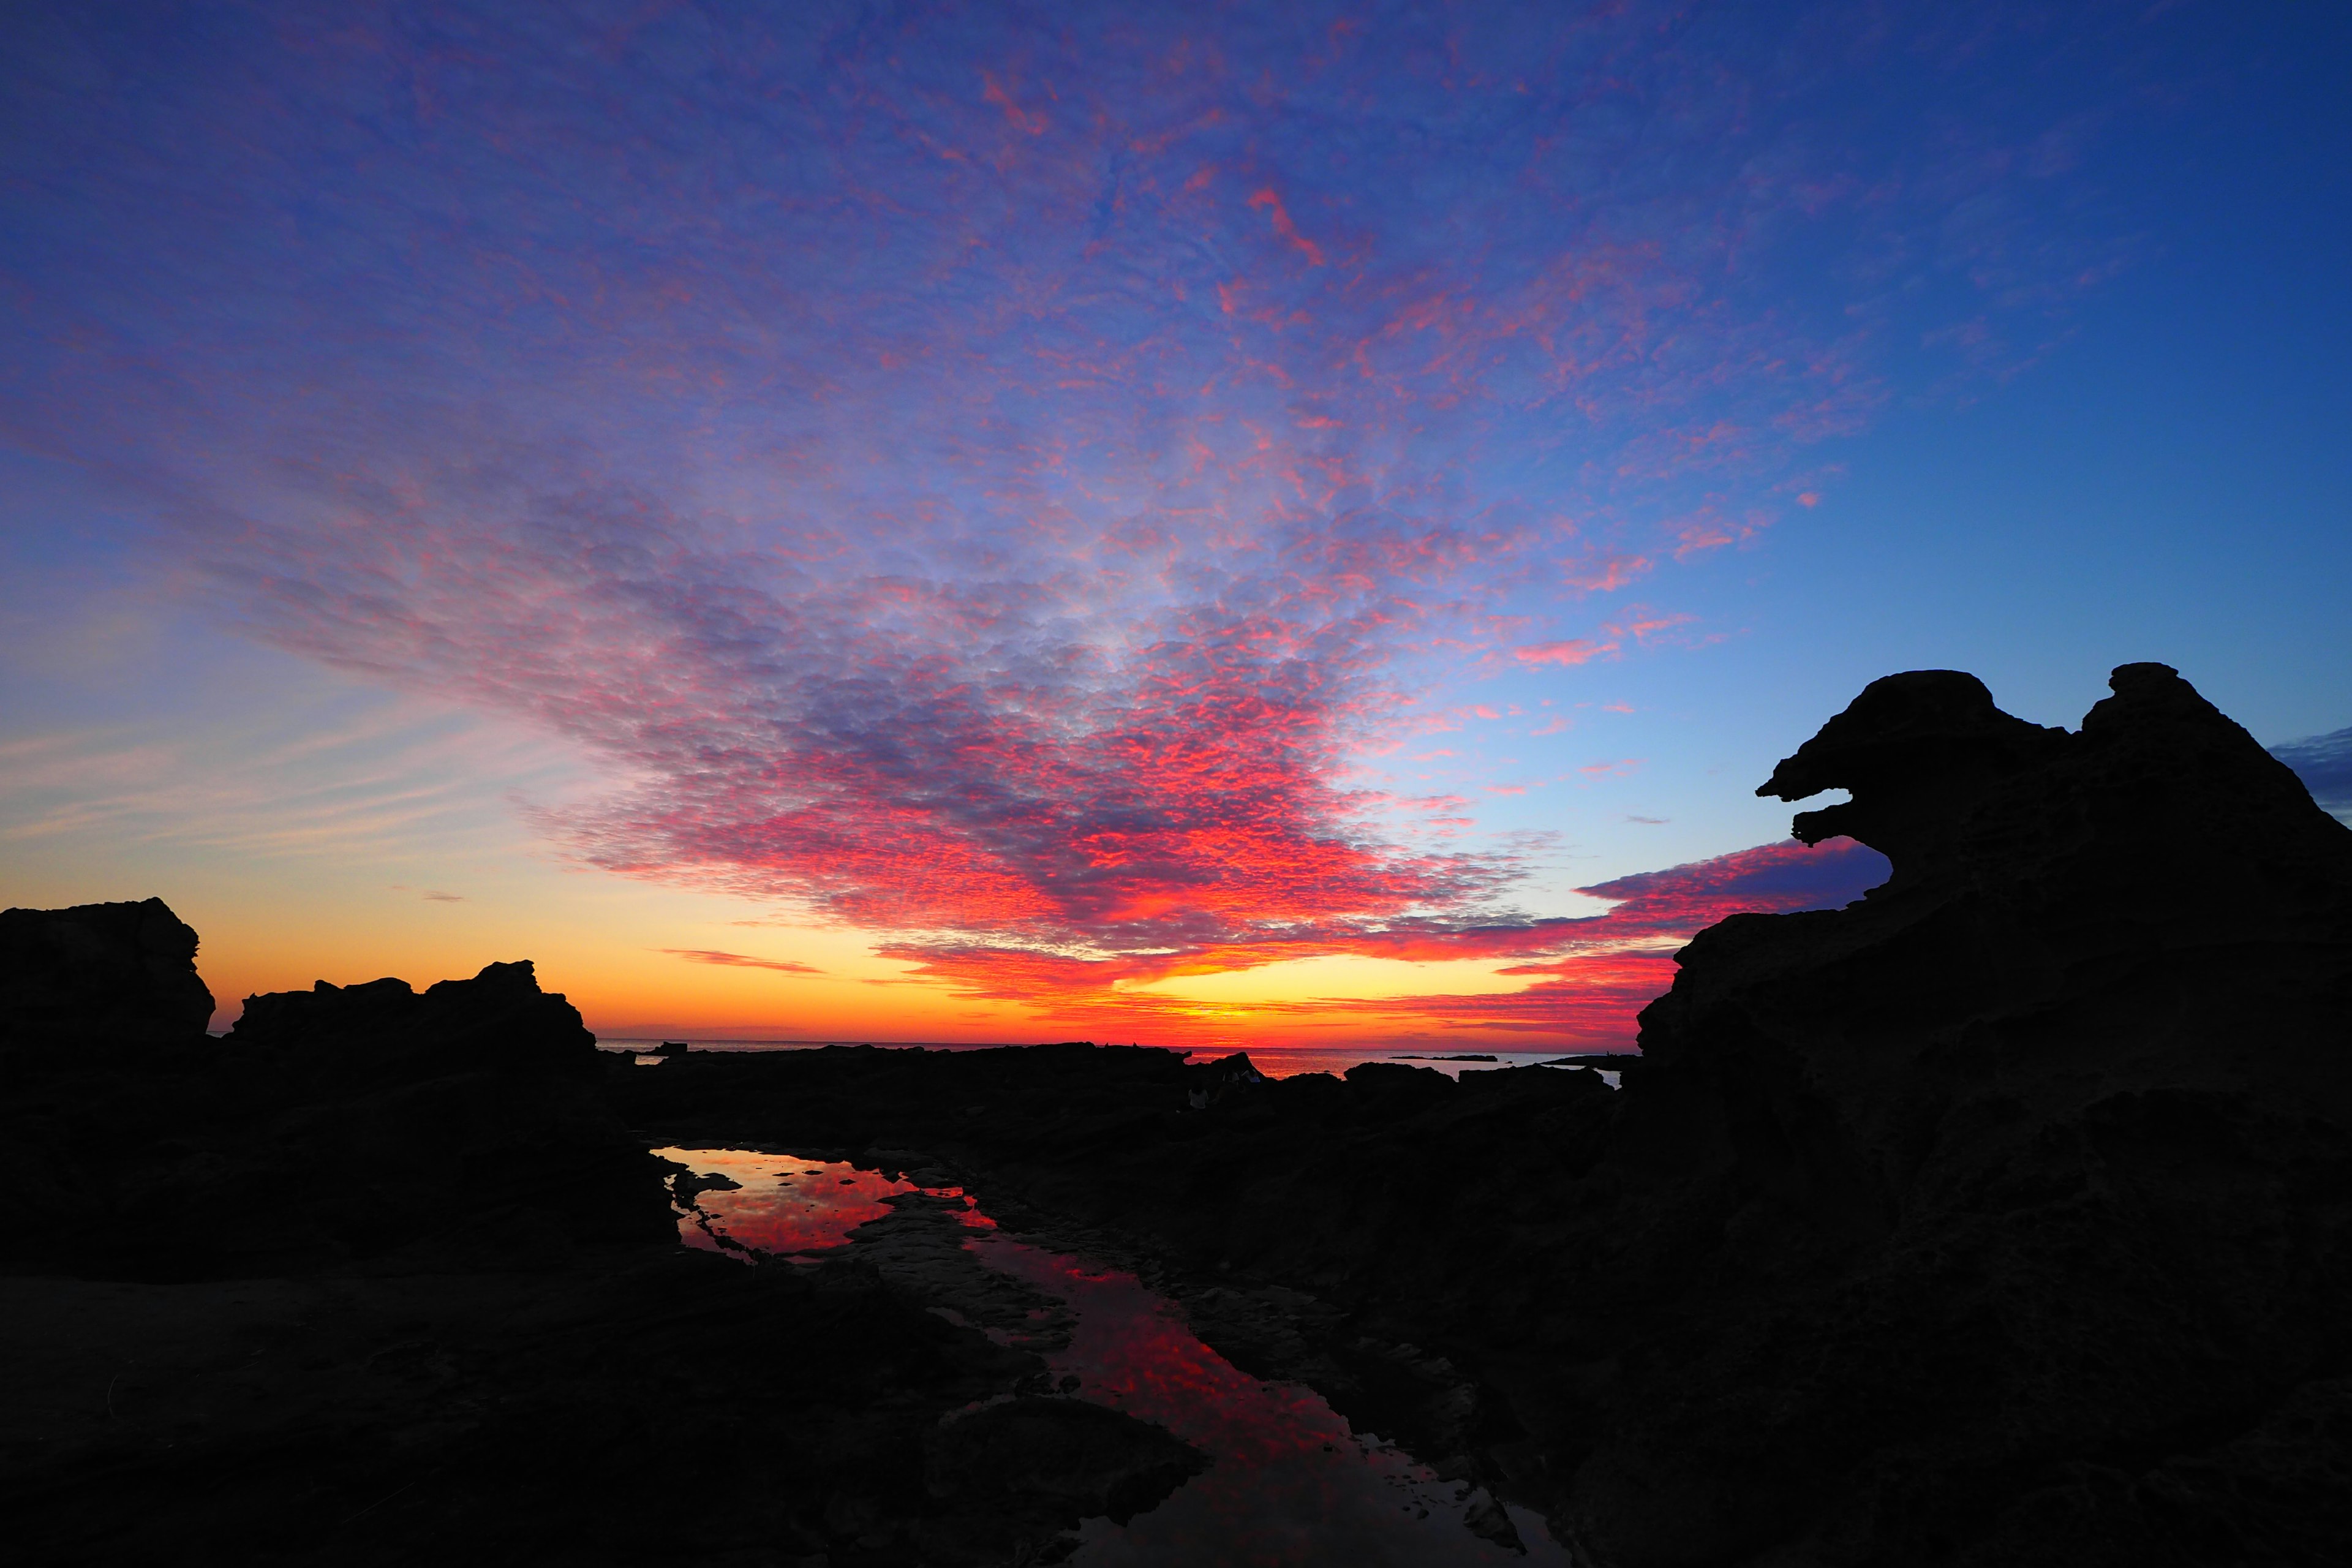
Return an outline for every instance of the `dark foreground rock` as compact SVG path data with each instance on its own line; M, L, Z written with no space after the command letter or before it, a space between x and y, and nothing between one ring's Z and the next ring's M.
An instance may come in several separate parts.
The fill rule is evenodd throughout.
M399 980L248 998L245 1016L227 1037L154 1052L88 1041L73 1050L20 1048L9 1054L0 1120L0 1173L11 1201L0 1206L0 1252L14 1267L134 1279L215 1278L347 1265L404 1254L418 1268L512 1255L519 1236L538 1250L670 1235L661 1169L604 1100L602 1061L570 1004L541 991L528 962L490 965L471 980L443 982L419 996Z
M145 1047L184 1047L203 1040L215 1002L195 971L198 934L175 916L161 898L139 902L103 903L48 910L18 908L0 911L0 994L8 1004L0 1012L0 1052L18 1047L48 1051L96 1048L116 1052Z
M0 1500L12 1560L31 1563L518 1563L980 1565L1052 1561L1078 1519L1151 1507L1202 1464L1160 1428L1071 1400L1004 1397L1043 1363L943 1321L857 1267L757 1268L673 1247L575 1257L561 1268L463 1274L331 1275L166 1285L0 1278Z
M12 1562L416 1563L420 1561L974 1565L1054 1561L1082 1518L1151 1507L1203 1462L1159 1427L1071 1401L1018 1397L1045 1381L1041 1359L935 1314L923 1290L854 1261L754 1267L678 1247L665 1167L606 1103L604 1065L574 1010L521 963L416 992L396 980L253 998L225 1041L35 1036L5 1057L0 1125L0 1503ZM724 1183L684 1173L684 1201ZM942 1280L961 1279L944 1255L920 1257Z
M986 1505L1005 1494L1057 1499L1075 1513L1106 1516L1119 1524L1153 1507L1202 1467L1202 1456L1160 1428L1104 1407L1071 1399L1029 1395L957 1415L934 1426L925 1436L926 1488L934 1498Z
M1446 1078L1397 1064L1265 1083L1240 1060L1190 1069L1168 1053L1066 1048L950 1055L864 1050L690 1058L612 1078L628 1119L682 1141L771 1140L954 1166L995 1213L1159 1261L1208 1339L1245 1363L1309 1374L1338 1404L1545 1510L1595 1564L2337 1563L2352 1553L2352 833L2317 809L2295 778L2164 666L2126 666L2077 733L2037 728L2000 713L1972 677L1926 671L1877 682L1766 785L1790 799L1843 786L1853 801L1798 818L1801 837L1848 834L1889 854L1890 883L1845 910L1732 918L1687 947L1675 989L1643 1014L1643 1054L1612 1092L1590 1071L1532 1068Z
M1622 1280L1663 1300L1679 1278L1704 1289L1674 1303L1685 1352L1590 1407L1602 1424L1571 1494L1581 1526L1624 1561L1688 1562L1794 1544L1810 1553L2059 1562L2327 1560L2352 1536L2352 834L2317 809L2298 780L2162 665L2125 666L2076 734L2037 728L2001 713L1972 677L1929 671L1881 680L1778 769L1762 792L1794 799L1844 786L1852 803L1797 817L1800 837L1849 833L1891 857L1891 881L1847 910L1727 920L1690 945L1675 988L1644 1015L1641 1093L1629 1098L1622 1162L1653 1175L1624 1219L1676 1247L1625 1247Z

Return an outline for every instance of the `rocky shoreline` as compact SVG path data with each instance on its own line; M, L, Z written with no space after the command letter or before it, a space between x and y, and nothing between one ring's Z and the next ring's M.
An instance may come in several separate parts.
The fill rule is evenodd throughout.
M1853 837L1891 858L1893 878L1847 910L1726 920L1686 947L1618 1089L1576 1064L1445 1075L1396 1062L1284 1079L1140 1048L686 1053L647 1068L596 1054L572 1012L512 964L415 995L395 982L259 999L217 1046L140 1020L191 1008L192 953L153 903L0 916L9 980L73 961L111 990L96 1040L52 997L5 1055L11 1373L55 1384L9 1431L0 1498L60 1560L133 1561L170 1532L253 1531L258 1557L384 1561L454 1537L563 1542L581 1560L957 1563L1050 1561L1076 1519L1156 1501L1201 1461L1158 1427L1034 1387L1039 1363L1012 1334L1035 1312L944 1243L949 1218L910 1200L840 1259L751 1268L676 1247L657 1145L783 1148L969 1190L1012 1229L1131 1268L1181 1302L1200 1335L1244 1371L1301 1381L1453 1476L1537 1510L1597 1568L1717 1564L2335 1563L2352 1548L2352 833L2171 669L2132 665L2074 733L2011 719L1971 677L1923 671L1878 681L1776 771L1764 794L1853 797L1796 819L1799 837ZM204 1325L183 1399L205 1423L129 1427L98 1398L104 1356L151 1343L163 1319ZM299 1377L257 1363L324 1333ZM89 1534L96 1498L144 1502Z

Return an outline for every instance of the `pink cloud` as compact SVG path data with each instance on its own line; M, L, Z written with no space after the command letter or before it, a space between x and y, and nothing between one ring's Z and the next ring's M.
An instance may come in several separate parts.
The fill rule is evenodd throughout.
M1569 584L1589 592L1601 593L1613 592L1653 568L1648 557L1618 553L1570 569L1564 576Z
M724 966L757 968L784 973L817 975L825 972L797 962L763 959L720 951L704 950L661 949L657 951L695 963Z
M1513 650L1513 657L1522 664L1535 666L1549 664L1566 667L1577 666L1615 652L1618 646L1615 642L1598 642L1588 639L1574 639L1518 647Z

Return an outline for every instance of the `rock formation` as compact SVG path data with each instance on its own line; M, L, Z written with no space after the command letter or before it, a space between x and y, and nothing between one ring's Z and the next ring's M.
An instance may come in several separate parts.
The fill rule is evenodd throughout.
M252 997L228 1037L163 1056L108 1047L84 1025L22 1035L0 1123L0 1173L14 1201L0 1209L0 1247L23 1262L137 1278L203 1277L324 1267L420 1247L497 1254L510 1231L536 1248L670 1234L660 1167L604 1103L601 1061L575 1008L539 989L530 963L490 964L471 980L441 982L419 995L398 979ZM162 910L155 902L100 907L104 910Z
M134 1049L67 1012L7 1058L0 1125L0 1506L15 1556L29 1562L406 1563L455 1555L488 1561L847 1563L964 1568L1042 1560L1083 1517L1150 1508L1203 1462L1158 1426L1070 1400L1018 1396L1045 1380L1039 1357L941 1319L913 1293L855 1262L751 1268L679 1247L662 1165L605 1101L605 1068L577 1013L518 962L416 992L398 979L253 997L230 1037L178 1050ZM12 911L9 926L44 941L87 911Z
M214 998L196 974L197 933L176 917L161 898L142 901L93 904L52 910L10 909L0 914L0 1040L47 1047L175 1046L201 1041L214 1009Z
M1591 1542L1622 1563L1737 1560L1799 1542L1816 1561L1871 1551L2001 1561L2210 1561L2346 1525L2344 1493L2324 1479L2345 1457L2347 1332L2346 1188L2352 1157L2352 833L2317 809L2296 777L2163 665L2127 665L2074 734L2012 720L1970 676L1925 671L1879 680L1778 769L1760 792L1792 800L1844 786L1852 803L1798 816L1797 834L1848 833L1890 856L1890 882L1845 910L1727 919L1684 950L1675 987L1643 1015L1643 1058L1611 1163L1653 1173L1618 1223L1665 1225L1691 1238L1677 1257L1630 1255L1621 1279L1669 1306L1685 1351L1627 1388L1574 1484L1575 1510ZM1705 1297L1673 1300L1668 1279L1705 1278Z

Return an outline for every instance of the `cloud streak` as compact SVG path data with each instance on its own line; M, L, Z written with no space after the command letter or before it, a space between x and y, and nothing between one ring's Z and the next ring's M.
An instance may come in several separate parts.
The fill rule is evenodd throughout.
M1601 973L1564 926L1514 912L1528 867L1512 847L1417 847L1365 761L1444 724L1475 681L1569 672L1694 636L1685 612L1601 603L1636 580L1664 595L1676 562L1751 543L1814 473L1813 444L1858 426L1880 399L1879 344L1921 337L1899 308L2002 314L1944 260L1905 262L1958 205L2011 179L1963 138L1822 144L1808 126L1857 79L1896 100L1939 23L1878 35L1837 5L1775 21L1772 49L1708 8L1638 3L1584 16L1541 7L1338 28L1339 11L674 8L596 21L499 5L259 7L236 37L56 25L24 52L37 133L12 138L11 188L30 193L8 256L23 303L0 376L0 420L20 444L96 468L147 502L251 635L390 687L453 700L576 744L613 783L599 801L531 814L578 860L621 874L711 886L866 930L925 977L978 996L1093 1006L1159 978L1316 955L1583 954L1530 988L1528 1019ZM1807 64L1805 39L1845 51L1835 79ZM1989 22L1971 48L2025 35Z
M1049 1017L1092 1027L1147 1026L1163 1039L1204 1041L1282 1036L1309 1020L1346 1019L1363 1032L1401 1036L1435 1030L1493 1031L1599 1048L1631 1048L1636 1013L1672 984L1675 952L1702 928L1732 914L1841 907L1884 881L1890 868L1883 856L1849 839L1832 839L1812 848L1791 840L1594 885L1580 891L1615 903L1605 915L1467 925L1433 922L1374 931L1334 931L1222 950L1095 959L978 944L898 947L887 955L916 964L916 977L947 984L968 998L1025 1003ZM1427 994L1371 999L1328 997L1244 1004L1210 1004L1141 987L1156 981L1339 953L1421 962L1513 959L1499 973L1530 978L1521 991L1487 994Z
M793 961L770 960L722 951L692 949L659 949L664 953L695 963L720 966L754 968L793 974L822 975L824 971Z
M2352 727L2273 748L2271 753L2295 772L2322 808L2339 816L2352 814Z

